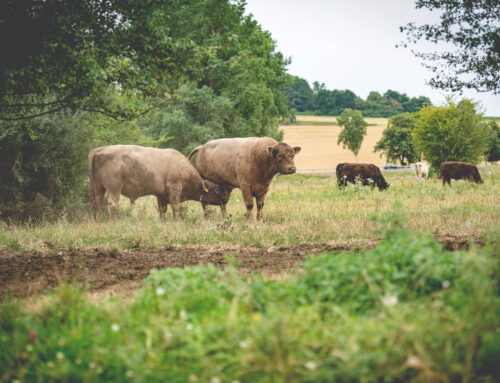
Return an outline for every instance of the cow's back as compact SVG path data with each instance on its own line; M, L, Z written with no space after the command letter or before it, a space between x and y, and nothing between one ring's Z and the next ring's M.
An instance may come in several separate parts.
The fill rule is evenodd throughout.
M250 137L248 138L226 138L209 141L198 149L194 158L194 166L203 177L220 184L230 185L238 188L243 180L250 180L254 178L258 172L259 163L267 157L267 147L277 144L276 141L268 137Z
M94 173L107 189L122 189L122 194L132 199L145 195L157 195L164 194L166 182L181 182L185 179L194 176L196 172L185 157L174 149L162 149L143 147L131 145L114 145L96 149L93 158Z

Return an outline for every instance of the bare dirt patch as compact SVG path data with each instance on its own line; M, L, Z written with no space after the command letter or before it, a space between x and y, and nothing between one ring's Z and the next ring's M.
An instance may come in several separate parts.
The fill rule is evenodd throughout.
M336 252L352 250L357 252L362 248L373 248L379 242L375 241L368 241L357 247L308 244L291 247L270 248L266 249L246 246L222 247L206 247L194 246L110 251L97 248L87 249L68 249L50 252L18 253L7 250L0 250L0 297L25 297L53 289L62 283L69 283L88 287L96 297L106 297L111 295L124 296L132 295L141 285L142 280L148 275L150 269L158 269L212 264L223 269L229 262L236 267L241 274L257 273L270 274L278 274L295 270L307 255L330 251ZM436 238L447 248L453 250L467 248L471 240L480 245L484 244L480 238L467 238L447 236L444 238Z

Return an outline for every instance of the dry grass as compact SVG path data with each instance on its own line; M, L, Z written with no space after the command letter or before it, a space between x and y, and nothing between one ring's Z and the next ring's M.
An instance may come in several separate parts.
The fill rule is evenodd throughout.
M116 249L134 247L158 247L178 245L234 246L251 245L263 247L290 246L305 243L358 246L380 238L379 226L372 221L372 217L386 215L393 211L395 202L400 203L412 229L423 231L429 231L437 235L469 237L500 234L500 185L497 181L500 174L499 165L480 169L486 184L478 185L462 181L452 183L452 188L443 188L437 179L418 183L411 172L385 173L391 186L388 191L382 192L353 185L342 191L337 188L335 177L312 177L301 175L279 177L273 182L264 210L265 222L247 222L244 218L245 210L239 190L235 190L228 206L232 218L224 222L219 216L218 209L212 207L212 217L208 220L203 220L201 205L195 202L185 203L185 220L173 223L170 210L167 223L161 223L157 216L155 199L147 197L139 199L133 207L125 198L121 198L119 217L111 222L104 215L97 224L89 218L79 223L62 222L31 227L3 225L0 229L0 247L31 251L73 247L104 247Z
M305 124L309 121L313 123L321 122L328 123L332 125L285 125L280 127L284 133L284 141L293 146L301 146L302 150L297 156L295 161L298 169L335 168L338 163L345 162L355 162L355 158L352 152L337 145L337 141L340 131L340 127L336 125L336 117L326 116L297 116L297 120ZM364 139L358 157L360 162L372 163L378 166L382 166L386 163L385 158L380 158L380 153L374 153L373 149L377 141L382 137L382 133L387 125L387 118L365 118L365 121L371 125L367 127L367 134Z

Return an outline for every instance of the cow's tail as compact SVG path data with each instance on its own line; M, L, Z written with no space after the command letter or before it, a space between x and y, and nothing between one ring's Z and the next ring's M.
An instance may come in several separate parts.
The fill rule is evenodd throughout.
M94 219L96 219L96 210L95 199L94 178L94 161L96 154L96 153L95 149L94 149L90 151L88 158L89 171L90 193L90 203L93 214Z
M198 146L192 150L188 156L189 161L193 155L197 152L203 147L203 145L199 145L201 146Z

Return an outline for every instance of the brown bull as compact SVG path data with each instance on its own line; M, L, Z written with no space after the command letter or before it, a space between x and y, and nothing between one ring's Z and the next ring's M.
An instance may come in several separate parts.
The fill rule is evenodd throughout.
M483 183L480 174L476 165L468 163L462 162L451 161L441 163L440 168L440 177L442 178L443 188L447 182L451 188L451 179L459 180L462 179L477 183Z
M358 178L364 185L371 185L372 187L377 186L381 190L387 189L390 185L385 180L378 167L372 164L344 163L342 163L337 165L336 171L339 188L347 185L347 181L354 184Z
M279 143L268 137L251 137L249 138L232 138L213 140L194 149L187 158L191 158L195 153L194 165L204 179L208 179L220 185L235 188L240 188L247 211L246 218L250 219L252 214L254 196L257 204L257 219L263 219L262 211L266 195L269 189L271 182L276 174L295 174L294 156L300 151L300 147L292 147L285 143Z
M120 195L127 197L133 203L137 198L148 195L153 195L157 197L158 207L162 221L169 203L171 204L174 219L178 220L180 216L180 203L187 200L201 201L204 197L213 202L219 198L212 184L211 191L185 156L173 149L160 149L128 145L114 145L93 149L89 154L89 168L91 203L94 219L102 206L105 192L108 191L108 213L112 218L117 208Z

